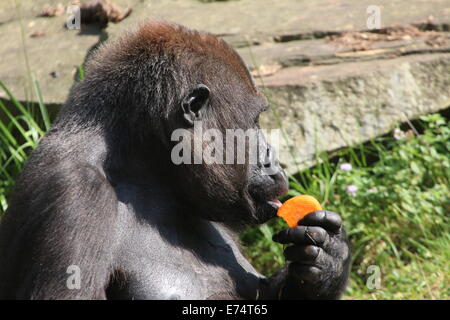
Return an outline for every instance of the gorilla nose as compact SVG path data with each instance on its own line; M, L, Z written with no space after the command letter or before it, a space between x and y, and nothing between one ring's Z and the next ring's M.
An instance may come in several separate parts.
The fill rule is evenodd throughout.
M278 197L279 196L286 194L288 191L289 184L287 176L284 170L279 166L277 166L277 170L278 169L276 173L270 176L274 181L274 183L278 186L280 195L279 193Z
M271 145L267 145L263 164L262 168L264 172L272 178L275 184L279 189L280 195L284 194L288 192L288 179L286 174L279 164L279 162L276 156L275 150L273 149Z
M263 167L265 168L269 168L273 166L273 165L277 165L277 160L275 156L275 153L273 149L270 145L267 145L265 152L264 157L262 164Z

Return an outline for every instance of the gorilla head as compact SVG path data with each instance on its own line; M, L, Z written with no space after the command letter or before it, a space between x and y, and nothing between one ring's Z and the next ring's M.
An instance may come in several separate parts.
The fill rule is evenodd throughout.
M287 192L287 181L283 171L279 167L273 151L258 128L258 120L261 112L268 109L268 102L256 86L248 70L236 52L223 41L209 34L194 31L175 24L158 21L151 21L140 28L140 32L129 34L117 42L103 47L87 67L85 86L104 87L100 97L115 97L108 101L100 101L107 108L115 108L104 119L115 115L107 130L114 127L110 132L121 132L121 137L115 137L113 141L121 140L123 145L127 145L127 151L119 150L120 154L133 154L133 159L141 157L143 162L151 163L156 161L143 158L148 157L164 159L170 170L163 170L176 188L176 197L187 206L195 208L196 213L211 220L228 222L232 224L247 223L262 223L275 215L277 204L276 198ZM184 129L183 140L192 144L190 149L183 149L182 156L189 161L174 164L172 149L181 141L173 138L174 131ZM212 146L204 138L211 128L216 135L210 140L218 147L213 151L216 161L205 163L204 159L197 161L195 157L203 154ZM248 137L230 137L233 132L238 135L244 132ZM243 150L245 160L238 155L238 150ZM97 98L90 95L91 102Z

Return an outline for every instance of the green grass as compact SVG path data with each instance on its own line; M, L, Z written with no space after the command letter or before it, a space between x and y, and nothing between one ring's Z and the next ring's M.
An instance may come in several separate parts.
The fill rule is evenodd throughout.
M439 114L435 114L422 117L416 122L418 134L409 134L401 141L389 136L380 137L360 146L346 149L333 156L324 152L318 156L318 165L290 177L289 197L302 193L316 196L327 210L336 211L343 216L352 244L353 260L350 284L344 299L449 299L450 225L449 217L450 207L450 132L448 120ZM7 197L31 150L36 147L40 139L50 127L50 120L37 81L33 81L35 94L39 103L25 105L16 100L1 81L0 87L7 95L12 103L7 106L0 99L0 215L7 209ZM279 219L275 219L268 224L248 230L241 235L245 253L260 272L270 275L285 263L283 256L283 247L271 240L272 234L287 226ZM367 289L368 268L373 265L378 266L382 272L380 289ZM351 185L356 186L358 190L354 195L347 193L346 188ZM344 171L339 168L344 163L351 163L352 171Z
M381 137L355 148L347 148L330 161L327 154L321 154L321 163L291 178L289 196L305 193L316 196L326 209L340 213L344 219L352 244L353 260L350 284L345 299L450 299L449 283L450 277L449 263L450 259L450 130L448 120L438 114L423 116L418 122L420 135L413 135L411 130L404 139L397 140L390 136ZM280 218L264 226L246 231L241 236L245 252L255 266L265 274L272 274L284 263L282 246L271 242L272 234L286 227ZM377 265L381 271L381 288L373 290L367 289L366 282L370 275L366 272L371 265ZM346 171L339 169L342 163L351 163L352 171ZM352 195L345 190L350 185L357 186L357 192Z
M11 191L16 178L20 172L31 150L37 146L40 139L47 132L51 125L48 113L43 101L39 85L37 81L33 81L35 93L38 98L38 103L25 105L18 101L9 91L4 84L0 80L0 89L4 91L11 101L11 105L7 105L0 99L0 214L6 210L7 206L7 196Z

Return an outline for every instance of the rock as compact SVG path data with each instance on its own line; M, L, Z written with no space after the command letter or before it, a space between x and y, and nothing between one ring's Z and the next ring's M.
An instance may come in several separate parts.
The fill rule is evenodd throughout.
M424 114L435 112L450 106L450 54L414 55L377 61L355 62L325 66L286 68L271 76L264 78L264 88L272 107L272 113L265 114L260 121L263 128L283 128L281 136L279 153L280 161L291 173L314 163L317 152L337 150L343 147L357 144L388 132L399 122L404 122L408 119L414 119Z

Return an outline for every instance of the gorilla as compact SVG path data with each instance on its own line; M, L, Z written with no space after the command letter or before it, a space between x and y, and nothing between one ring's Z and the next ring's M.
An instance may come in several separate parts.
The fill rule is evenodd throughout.
M308 214L296 227L286 229L275 235L273 241L291 245L285 249L286 265L269 278L258 273L240 252L236 232L247 226L261 224L274 217L280 204L276 199L287 192L288 183L272 149L261 133L257 135L257 161L251 163L247 157L243 163L173 163L172 151L177 142L171 138L174 130L181 129L188 133L183 139L195 140L194 127L198 122L204 129L213 128L223 133L232 129L259 131L258 116L268 108L268 102L257 87L243 61L229 45L210 34L196 31L167 21L150 20L122 38L99 48L86 64L86 78L74 85L64 106L51 129L32 153L19 178L0 227L0 299L338 299L345 289L349 271L350 249L340 216L334 212L320 211ZM268 174L263 170L268 166L277 169ZM226 143L227 150L238 143Z

